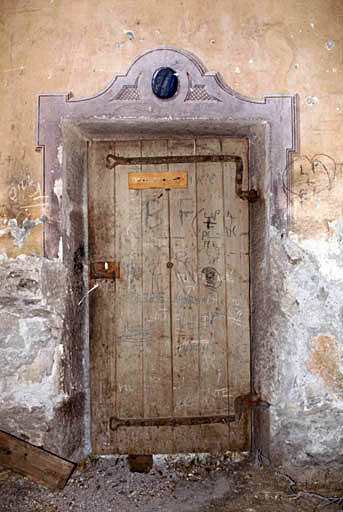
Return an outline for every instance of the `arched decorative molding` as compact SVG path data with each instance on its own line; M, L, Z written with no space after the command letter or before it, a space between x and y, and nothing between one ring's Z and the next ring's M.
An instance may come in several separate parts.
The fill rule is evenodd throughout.
M296 104L296 95L266 95L259 99L247 98L234 91L224 82L219 73L208 72L199 60L189 52L171 47L158 47L145 52L136 58L125 74L116 74L106 87L93 95L82 98L73 98L70 93L52 94L37 94L36 117L36 145L38 150L42 150L42 159L44 195L47 199L47 220L44 231L43 251L46 256L57 257L61 241L62 201L58 193L64 183L63 170L66 159L67 142L63 131L68 124L82 141L109 140L124 132L139 136L144 132L157 133L162 130L180 135L184 133L203 134L221 134L250 138L251 179L258 180L270 223L287 231L290 207L290 187L285 185L284 171L289 163L290 153L298 151L298 138ZM179 82L177 93L171 98L162 100L153 94L151 86L152 74L161 66L171 67L177 74ZM263 178L259 177L257 167L263 157L266 168Z

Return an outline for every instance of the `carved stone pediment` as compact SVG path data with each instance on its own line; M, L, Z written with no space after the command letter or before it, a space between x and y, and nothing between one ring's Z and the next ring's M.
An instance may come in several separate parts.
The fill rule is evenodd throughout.
M47 198L46 214L48 218L44 232L44 253L49 256L57 256L61 235L61 219L62 199L56 191L62 190L67 171L65 156L67 148L65 127L72 125L81 140L111 140L125 133L131 137L143 137L150 133L155 135L163 132L180 136L191 132L194 136L208 134L250 138L250 177L260 180L263 201L267 196L272 198L267 209L274 224L283 229L287 228L290 197L284 175L290 153L298 150L295 95L267 95L257 100L242 96L225 84L219 73L208 72L195 56L183 50L169 47L157 47L142 54L135 59L125 74L116 74L105 88L93 95L83 98L73 98L70 93L52 94L38 93L36 111L36 143L38 151L42 149L44 193ZM173 69L177 78L177 90L170 98L162 99L152 91L152 77L160 67ZM79 150L80 167L85 165L84 151Z

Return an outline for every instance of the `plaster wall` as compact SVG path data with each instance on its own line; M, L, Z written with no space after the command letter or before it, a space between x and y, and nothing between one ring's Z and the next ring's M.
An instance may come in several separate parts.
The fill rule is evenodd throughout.
M63 359L70 351L72 341L71 330L64 330L74 304L68 302L68 272L61 261L48 261L38 256L23 256L41 253L41 224L48 221L44 207L45 198L40 176L40 157L34 151L34 113L36 93L72 90L75 97L86 96L104 87L115 72L124 71L136 55L156 45L173 45L195 53L209 70L219 71L232 89L248 97L259 97L267 93L299 93L300 154L291 169L292 185L285 184L283 192L291 196L291 231L284 234L271 226L266 252L261 255L260 291L252 305L253 314L258 301L271 300L269 329L264 318L256 316L255 338L260 341L254 352L254 387L269 404L270 439L265 441L274 460L301 464L311 462L341 462L339 452L342 442L343 410L342 258L343 116L342 72L343 64L343 6L341 0L302 0L250 2L187 0L169 3L128 1L109 2L50 0L2 0L0 15L1 30L0 81L2 110L0 165L0 249L4 254L1 264L1 297L5 315L0 327L0 349L7 358L9 375L1 374L0 427L51 449L50 426L56 433L58 412L69 400L69 417L76 412L80 389L72 389L67 368L83 366L76 361L64 366ZM25 303L20 278L38 282L30 300L40 300L46 313L38 312L35 304ZM68 455L77 453L79 431L66 443L56 440L56 452ZM48 308L48 289L42 285L49 273L55 295ZM272 293L268 298L263 295L263 280L272 277ZM11 272L22 273L8 290ZM62 202L62 184L55 192ZM10 324L11 314L17 319Z

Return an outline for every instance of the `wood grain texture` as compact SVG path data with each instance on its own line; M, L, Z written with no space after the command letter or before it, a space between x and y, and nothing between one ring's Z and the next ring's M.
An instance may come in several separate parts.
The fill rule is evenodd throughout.
M170 270L167 265L169 261L169 192L160 190L142 190L143 204L142 222L143 228L143 250L144 254L143 269L144 280L143 327L147 335L144 345L144 413L147 417L152 416L168 416L173 414L173 379L171 326L170 307L171 302L170 291ZM148 447L156 445L164 451L173 451L173 428L164 426L160 433L156 427L146 427L139 435L144 437L144 445ZM142 142L142 156L167 155L167 141L163 140ZM143 165L142 172L158 171L163 172L169 171L166 165Z
M0 430L0 465L22 474L27 477L38 483L53 489L63 489L76 464L55 455L7 433Z
M173 340L174 394L174 412L176 416L196 416L200 414L200 391L199 387L200 375L199 357L200 353L199 328L199 309L198 300L199 286L197 270L197 236L192 227L192 222L196 213L196 175L195 164L187 164L188 180L188 189L170 192L170 237L172 269L172 302ZM174 436L176 451L197 451L201 444L201 426L179 426L174 429ZM175 156L190 155L194 154L194 139L187 139L179 141L168 140L168 155ZM169 171L175 171L184 168L184 164L169 164Z
M175 172L164 172L145 172L137 173L129 172L128 177L128 183L129 189L133 190L158 188L161 189L172 189L187 188L187 172L183 171Z
M94 453L104 453L110 446L110 434L108 426L108 415L116 399L115 375L116 371L116 356L114 340L115 310L114 303L116 291L116 281L90 279L89 288L99 285L89 296L90 320L90 369L91 391L91 435L92 449ZM103 160L103 153L113 150L113 143L90 144L88 159L89 163L88 172L88 195L89 209L88 213L89 229L89 259L91 265L98 261L115 260L116 253L115 248L116 219L115 202L115 175L110 171L106 169Z
M113 341L116 346L117 362L116 360L117 376L116 387L118 394L117 402L112 409L119 417L139 417L144 415L144 387L143 376L144 354L144 329L142 323L143 293L143 277L142 226L142 195L140 191L128 190L128 173L130 169L126 166L118 166L115 171L116 179L116 212L117 224L116 249L118 258L121 263L121 278L117 283L116 306L117 314ZM141 141L116 142L116 153L120 156L141 156ZM122 429L112 435L113 443L111 448L117 451L122 451L122 447L126 441L125 431ZM139 171L141 167L137 166L132 170ZM138 445L137 450L130 453L140 453Z
M192 223L195 213L195 193L196 187L195 164L187 164L187 170L189 177L189 186L188 190L173 191L170 195L170 240L171 250L170 259L173 264L172 271L172 328L174 340L173 351L174 379L174 412L176 416L198 415L200 411L199 404L199 339L198 332L199 314L197 301L198 293L197 264L197 237L192 228ZM168 155L191 155L194 151L194 140L168 141ZM169 171L177 171L183 164L170 164Z
M225 424L157 426L123 426L109 432L110 417L135 419L226 414L234 414L233 403L236 396L250 392L249 273L248 204L235 195L235 164L230 162L204 162L180 164L169 163L131 166L118 165L112 170L113 180L103 192L95 191L91 204L102 201L101 210L112 211L110 219L115 219L115 228L108 226L113 234L112 253L100 238L94 226L90 228L91 240L99 246L89 251L101 261L105 261L100 252L110 253L121 266L120 279L114 284L108 283L93 299L91 320L97 324L90 330L99 338L92 353L94 371L92 399L98 401L93 407L93 445L99 453L152 453L216 451L231 449L248 449L250 445L250 413L243 415L239 423ZM183 139L135 140L110 143L98 143L98 153L89 160L103 166L109 151L118 157L145 157L224 154L244 156L244 187L247 187L247 145L245 140L219 138ZM132 172L143 175L187 172L188 189L130 189L128 175ZM99 221L99 215L92 215L93 222Z
M224 223L226 235L225 240L226 283L227 289L228 363L229 412L234 414L234 401L237 396L248 394L250 390L250 301L249 296L250 292L249 255L249 210L245 201L230 193L235 185L235 166L230 163L223 163L224 175L223 190L226 199ZM241 421L230 424L230 445L232 449L243 450L249 449L251 432L251 414L242 415ZM229 150L232 154L242 156L244 169L243 180L243 189L248 190L248 140L224 139L222 141L222 149L225 154Z
M200 373L201 377L200 382L201 410L202 414L224 413L228 411L227 402L227 394L221 390L227 389L227 352L226 339L227 335L226 324L226 304L223 242L224 244L223 211L222 166L220 162L209 164L197 164L197 210L198 262L200 325ZM227 449L229 426L202 427L206 450L210 450L212 440L223 450ZM220 139L208 139L198 139L196 143L196 154L221 154Z

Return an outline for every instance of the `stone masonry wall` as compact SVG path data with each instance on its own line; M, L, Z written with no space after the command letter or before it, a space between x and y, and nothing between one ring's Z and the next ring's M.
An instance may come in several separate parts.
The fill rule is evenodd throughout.
M72 295L70 281L67 271L61 262L48 260L39 256L19 256L15 259L9 259L3 254L0 259L0 429L14 434L34 444L39 445L65 456L71 456L82 443L80 429L83 420L79 417L84 413L82 396L76 394L77 384L73 387L66 379L66 364L70 375L70 352L72 343L67 311Z

